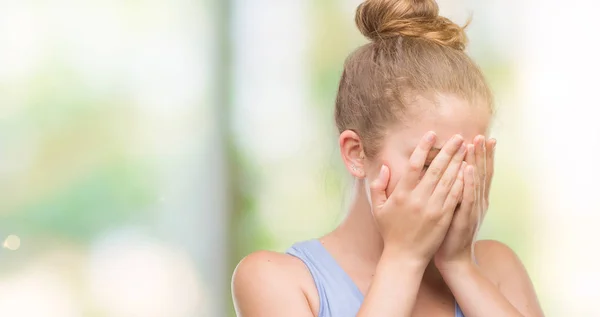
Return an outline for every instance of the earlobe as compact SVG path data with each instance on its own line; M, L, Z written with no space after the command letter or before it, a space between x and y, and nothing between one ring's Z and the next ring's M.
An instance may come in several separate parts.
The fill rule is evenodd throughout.
M363 150L361 150L359 157L359 159L361 166L360 168L356 168L356 173L357 173L356 177L360 179L366 178L365 177L365 173L363 167L364 167L364 163L365 155ZM353 166L355 166L354 164Z
M359 179L363 179L365 176L365 174L362 168L358 168L356 165L352 164L351 168L353 176Z
M360 153L360 154L354 157L355 158L350 157L350 171L353 177L357 178L358 179L363 179L367 176L366 175L364 171L364 161L365 157L364 152L361 148Z
M362 179L365 177L364 166L364 162L365 156L361 142L361 141L357 133L351 130L347 130L341 133L339 142L342 156L344 162L346 167L353 177L360 179Z

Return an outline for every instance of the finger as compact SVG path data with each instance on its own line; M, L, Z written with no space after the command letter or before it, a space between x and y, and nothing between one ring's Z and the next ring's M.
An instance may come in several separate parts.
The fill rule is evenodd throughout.
M474 172L474 175L478 175L475 167L476 165L476 153L475 155L476 150L476 146L475 144L471 144L467 146L466 163L473 168ZM473 187L475 191L475 195L476 195L480 194L476 191L478 190L479 179L478 177L474 177L473 182ZM466 175L465 173L465 177L466 179ZM465 179L465 183L466 185L466 181Z
M468 144L467 147L467 151L465 159L465 161L468 165L475 166L476 162L475 155L475 145L473 144Z
M494 173L494 157L495 153L496 139L489 139L486 143L486 178L485 197L489 197L491 181Z
M474 142L475 148L475 155L476 159L475 172L476 172L482 185L485 184L486 174L486 142L485 137L480 135L476 137Z
M387 199L386 190L389 182L390 176L390 172L388 166L382 165L380 172L378 176L370 185L370 196L371 202L373 209L378 209L386 203Z
M476 198L476 186L475 182L477 178L476 176L475 169L473 165L467 164L464 170L464 182L461 205L455 216L460 223L466 224L470 221L471 215L474 209Z
M426 162L429 154L436 140L436 136L434 132L430 131L431 132L426 133L419 143L417 147L413 152L411 156L406 170L403 177L401 178L397 187L395 188L401 187L401 189L414 189L418 182Z
M432 195L431 194L432 201L442 207L448 196L457 178L457 176L460 171L464 158L466 151L466 145L463 144L460 148L455 154L440 180L437 184Z
M459 135L455 135L451 140L447 142L435 158L420 182L417 186L419 191L429 196L433 192L452 159L463 143L463 138Z
M476 144L471 144L467 145L467 151L466 158L465 160L467 164L472 166L475 170L476 162ZM476 185L478 183L478 179L476 177L475 181Z
M444 203L443 208L444 211L454 211L461 199L463 194L464 182L464 170L467 165L463 160L459 172L450 192Z

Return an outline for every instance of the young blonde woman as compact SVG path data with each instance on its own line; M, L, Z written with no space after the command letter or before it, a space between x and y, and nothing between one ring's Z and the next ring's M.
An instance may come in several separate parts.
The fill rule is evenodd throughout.
M348 56L340 83L335 111L342 160L356 181L354 197L346 218L335 230L321 238L297 243L284 254L262 251L251 254L241 261L234 274L232 285L237 314L241 317L341 317L354 316L367 317L450 316L482 317L543 316L530 280L518 257L505 245L495 241L474 241L477 229L487 209L496 141L486 137L492 116L493 97L480 70L464 51L467 40L463 29L440 15L435 0L367 0L357 9L356 22L361 32L372 41Z

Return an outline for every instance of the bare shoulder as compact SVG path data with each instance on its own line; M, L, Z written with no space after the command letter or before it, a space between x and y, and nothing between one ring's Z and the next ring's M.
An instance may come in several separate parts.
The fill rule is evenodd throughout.
M511 304L522 312L526 312L526 316L544 316L532 282L523 264L515 252L507 245L498 241L490 240L482 240L475 243L475 255L480 269L485 276L494 283Z
M314 316L313 310L308 298L312 296L311 287L312 278L309 271L300 260L290 255L268 251L257 251L243 258L234 271L232 279L232 293L237 314L244 317L265 316L291 316L305 317Z
M240 261L235 270L233 275L232 282L233 289L235 290L237 286L246 286L246 284L252 284L257 281L269 282L269 281L281 283L287 288L300 286L301 277L306 270L303 263L298 259L290 255L271 251L258 251L248 255Z
M518 256L510 247L503 243L495 240L481 240L476 242L475 247L475 255L479 266L490 279L491 277L494 281L499 282L508 274L512 274L516 270L526 270Z

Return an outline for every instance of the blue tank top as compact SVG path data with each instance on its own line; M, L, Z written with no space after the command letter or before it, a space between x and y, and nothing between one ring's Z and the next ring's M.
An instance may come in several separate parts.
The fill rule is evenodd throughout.
M303 261L311 273L319 295L319 310L318 317L343 317L356 316L364 299L362 294L356 285L322 245L319 240L309 240L295 244L285 252L296 257ZM455 317L464 317L464 316L458 305L455 302Z

